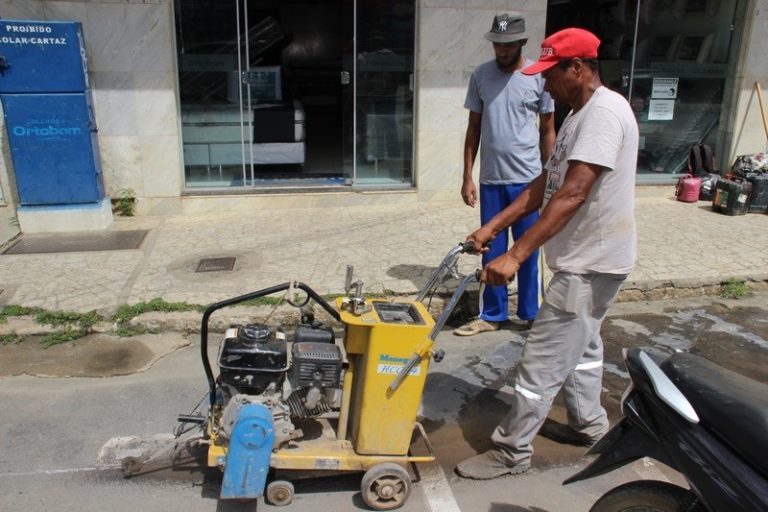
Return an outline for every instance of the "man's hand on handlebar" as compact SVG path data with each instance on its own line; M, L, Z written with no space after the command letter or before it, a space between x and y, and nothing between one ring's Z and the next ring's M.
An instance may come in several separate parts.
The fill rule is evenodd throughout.
M493 260L484 267L480 276L480 281L493 286L510 284L514 279L515 275L519 269L520 263L511 256L508 251Z
M483 226L469 235L466 240L465 244L473 243L473 248L466 251L475 254L483 254L488 252L490 248L490 243L494 236L491 230Z

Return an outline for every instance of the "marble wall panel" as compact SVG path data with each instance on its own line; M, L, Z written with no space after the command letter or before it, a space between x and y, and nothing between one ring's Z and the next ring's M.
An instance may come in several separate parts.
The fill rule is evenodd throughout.
M417 157L420 163L417 183L419 190L438 190L442 189L455 190L458 198L461 185L461 172L456 173L457 168L461 171L463 158L463 148L464 132L459 130L438 132L423 132L418 135L417 144Z
M61 21L79 21L83 26L84 34L88 34L86 8L87 10L87 4L79 2L53 2L49 1L45 2L44 15L43 19ZM88 45L87 36L86 37L86 46Z
M0 4L0 14L3 19L22 20L40 20L45 19L44 15L45 9L45 3L38 0L3 0Z
M465 0L422 0L421 7L442 7L463 8L465 5Z
M729 132L725 139L730 142L727 149L727 155L724 161L727 166L739 155L761 152L768 150L759 101L754 83L759 83L762 89L764 99L768 100L768 32L768 0L756 0L745 14L747 24L741 51L742 61L737 67L734 86L738 90L736 103L730 110L728 126Z
M134 85L134 74L129 72L101 72L92 72L93 95L97 124L101 134L109 136L132 135L138 135L138 120L135 106L137 102L137 92Z
M134 37L139 35L143 28L132 25L127 12L131 9L131 5L105 4L91 4L88 8L87 15L89 30L86 38L88 45L89 61L92 71L96 72L105 71L114 72L119 71L128 72L133 71L132 65L133 55L135 51Z
M142 160L144 189L150 197L170 197L179 196L182 189L182 166L180 148L180 138L176 136L149 136L139 138Z
M418 110L419 114L418 127L419 131L437 132L464 129L466 125L466 112L463 106L465 94L465 85L449 79L462 76L457 72L425 72L426 77L420 81L420 89L418 99ZM431 79L438 79L445 76L447 84L453 81L455 85L430 85Z
M514 10L519 11L519 8L512 9L508 9L508 0L466 0L465 6L467 10L474 9L485 9L500 12L498 13L504 12L508 10Z
M547 5L548 0L507 0L507 9L510 10L526 13L539 12L543 17L546 13Z
M134 76L135 92L135 109L139 136L159 135L174 136L179 136L178 123L179 115L175 88L176 74L172 72L136 72Z
M750 77L749 81L739 94L738 106L734 111L734 121L731 148L725 161L728 163L733 161L737 155L754 153L768 150L766 146L766 136L763 125L759 102L754 86L755 78L759 79L764 84L768 83L768 77Z
M492 44L482 36L490 29L495 12L491 10L473 9L475 10L467 10L464 19L464 43L462 55L462 70L471 72L478 65L486 61L494 58Z
M744 68L745 75L760 76L768 75L768 18L756 18L752 20L752 29L746 54L746 62Z
M146 195L143 176L142 153L138 136L107 136L99 133L99 144L106 191L112 197L116 197L122 189L131 189L139 198Z
M419 54L418 61L420 70L460 70L462 66L461 62L463 41L463 20L464 10L449 8L423 8L420 13Z
M140 33L132 33L130 38L134 39L135 51L133 57L132 70L141 72L152 71L160 72L175 70L175 60L172 37L173 33L173 17L170 4L156 6L155 8L138 5L133 7L130 12L130 25L135 25Z
M90 42L89 49L93 71L161 71L173 69L173 57L171 37L171 13L169 5L147 4L129 4L95 3L88 6L87 15L89 30L88 38Z

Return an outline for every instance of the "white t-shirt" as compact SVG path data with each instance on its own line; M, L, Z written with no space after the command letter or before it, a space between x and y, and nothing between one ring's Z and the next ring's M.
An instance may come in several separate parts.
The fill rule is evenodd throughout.
M599 273L628 274L633 269L636 258L637 248L634 212L635 179L638 151L638 126L634 115L628 103L621 95L601 86L593 94L589 101L576 113L571 112L563 123L557 137L552 156L545 167L548 174L543 207L547 205L552 195L562 186L570 160L603 166L603 171L591 188L588 198L562 230L543 245L548 266L554 271L565 271L575 273Z

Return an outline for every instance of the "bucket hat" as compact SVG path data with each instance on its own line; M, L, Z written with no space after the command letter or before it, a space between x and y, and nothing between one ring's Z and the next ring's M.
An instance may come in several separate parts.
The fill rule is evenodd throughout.
M525 21L521 13L514 12L495 15L493 20L491 30L484 35L485 39L495 43L510 43L518 41L527 41L528 37L525 33Z

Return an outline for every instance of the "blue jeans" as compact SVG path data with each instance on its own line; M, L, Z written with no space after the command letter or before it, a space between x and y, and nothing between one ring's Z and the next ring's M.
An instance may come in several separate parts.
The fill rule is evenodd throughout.
M517 316L523 320L533 320L536 316L543 298L543 273L540 258L542 252L538 248L520 267L515 279L518 287L518 295ZM480 184L480 205L481 223L485 224L494 216L515 200L527 186L527 184L495 185ZM503 286L483 286L480 296L480 319L496 322L506 321L509 316L508 308L507 287ZM489 252L483 255L482 262L484 266L508 250L510 229L499 232L492 242ZM513 240L519 239L540 217L537 211L512 224L511 229Z

